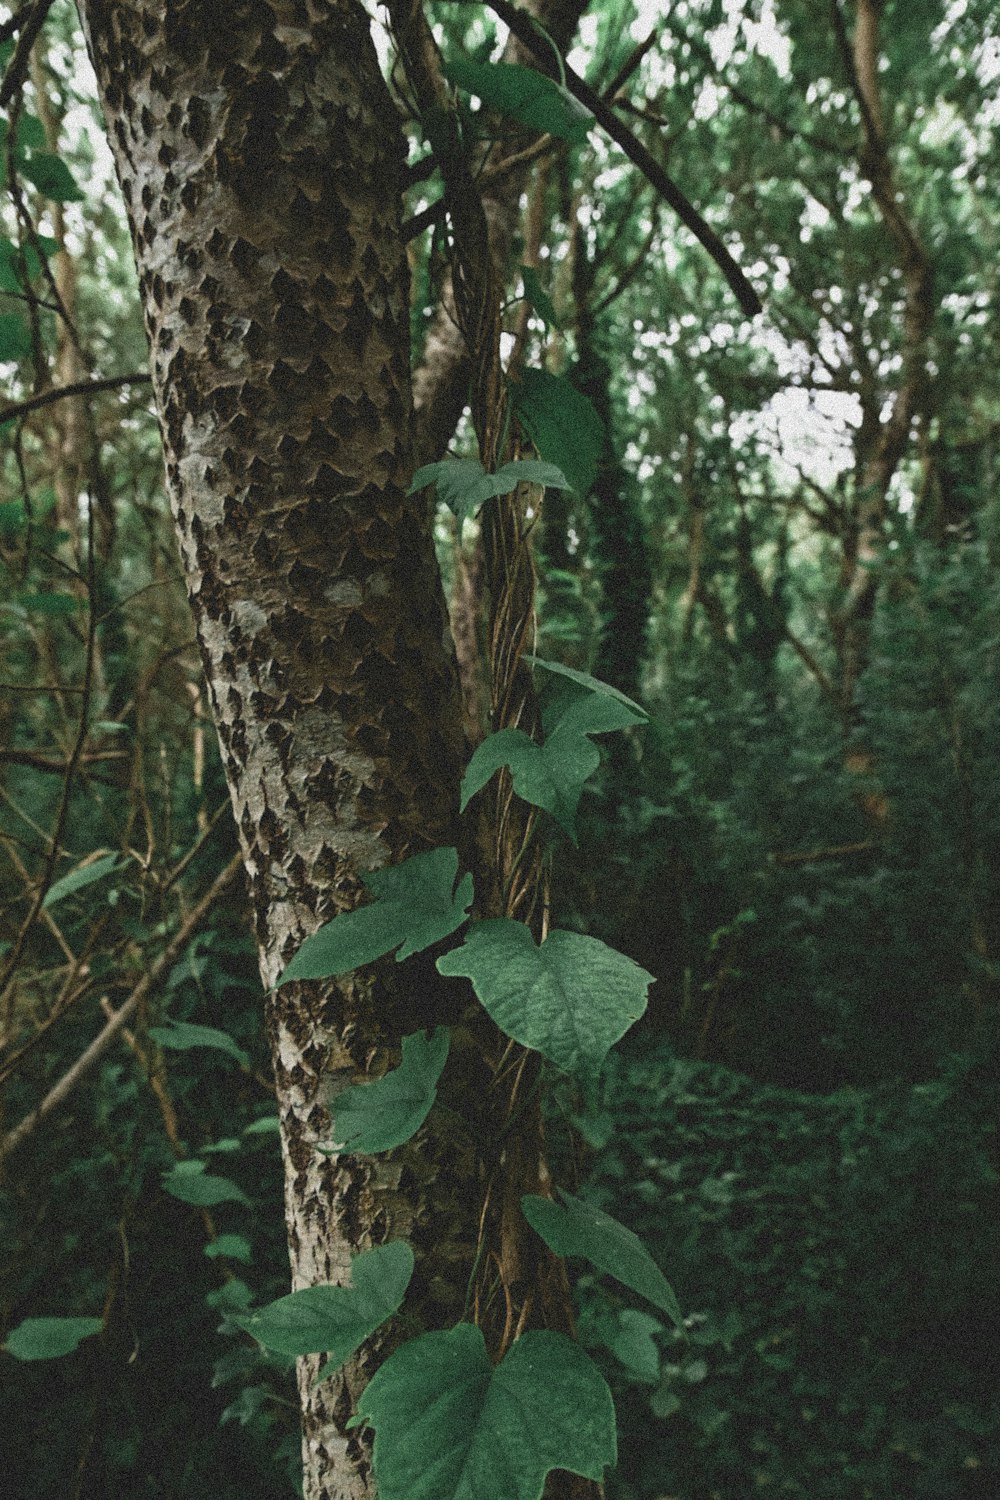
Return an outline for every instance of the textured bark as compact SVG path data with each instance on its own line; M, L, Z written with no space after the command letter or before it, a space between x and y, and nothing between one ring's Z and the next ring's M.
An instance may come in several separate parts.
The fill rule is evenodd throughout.
M354 0L143 0L127 6L80 0L132 233L165 448L168 488L248 876L263 980L269 987L306 934L357 902L360 874L452 837L462 734L459 701L426 509L404 492L412 469L407 266L398 226L402 136L377 66L366 17ZM362 982L286 986L268 998L267 1019L280 1103L293 1286L346 1279L351 1251L398 1236L413 1242L419 1265L406 1310L417 1330L460 1316L476 1209L454 1191L468 1164L439 1136L381 1160L326 1158L313 1148L328 1136L330 1100L348 1081L388 1065L400 1034L443 1018L431 964L408 973L404 996L391 961ZM353 1401L380 1355L374 1342L339 1377L311 1390L317 1359L299 1361L308 1500L361 1500L372 1492L364 1439L343 1432Z

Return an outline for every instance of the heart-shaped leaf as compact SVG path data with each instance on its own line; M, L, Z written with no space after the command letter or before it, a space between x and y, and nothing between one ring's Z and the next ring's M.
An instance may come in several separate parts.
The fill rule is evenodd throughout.
M648 986L655 977L596 938L556 929L537 947L528 926L508 918L473 922L462 946L443 955L436 964L442 975L469 977L482 1004L503 1032L523 1045L535 1049L567 1073L596 1073L611 1047L645 1010Z
M375 1153L389 1150L409 1140L421 1126L435 1101L437 1083L448 1055L450 1036L449 1027L435 1028L429 1038L423 1030L403 1038L401 1065L374 1082L349 1087L337 1096L334 1105L334 1138L340 1145L319 1150Z
M549 739L540 745L519 729L503 729L491 735L478 746L471 758L461 785L461 810L502 766L510 769L515 793L525 801L549 812L569 836L575 840L575 816L583 785L601 761L599 752L585 736L569 734Z
M571 488L562 471L554 465L537 460L515 460L489 474L477 460L444 460L421 468L415 474L409 490L411 494L429 484L435 484L439 499L451 509L461 523L473 517L487 500L510 492L523 482L564 489Z
M588 674L560 663L526 653L523 659L530 665L551 674L564 678L598 698L609 698L631 712L635 717L628 722L648 722L649 715L639 704L612 686ZM624 723L613 726L616 728L625 727Z
M590 400L577 389L566 376L557 376L545 371L528 368L510 388L516 414L541 458L557 466L566 476L573 490L583 499L588 495L593 486L605 441L604 424Z
M517 1340L498 1366L492 1367L480 1329L465 1322L448 1331L425 1334L402 1345L377 1372L359 1399L358 1416L375 1428L373 1463L380 1500L540 1500L548 1472L560 1468L599 1482L605 1466L616 1462L615 1415L609 1388L589 1357L565 1335L547 1331L530 1331Z
M398 962L446 937L465 921L473 898L472 876L466 873L453 895L458 866L458 851L452 847L437 848L368 875L364 882L377 900L332 920L306 939L277 981L276 987L293 980L321 978L347 973L396 949Z
M250 1207L250 1201L237 1184L226 1177L206 1173L204 1161L186 1160L177 1163L175 1167L162 1175L162 1184L165 1191L180 1201L196 1207L212 1207L228 1202L236 1202Z
M407 1242L399 1240L362 1252L351 1260L351 1286L317 1285L287 1295L253 1313L236 1317L232 1320L266 1348L291 1357L320 1352L330 1355L323 1373L328 1373L344 1362L357 1347L401 1306L414 1266L413 1252Z

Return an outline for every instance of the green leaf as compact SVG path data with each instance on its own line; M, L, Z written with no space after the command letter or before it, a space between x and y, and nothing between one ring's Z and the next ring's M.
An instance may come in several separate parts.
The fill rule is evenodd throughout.
M65 162L55 153L44 151L33 151L21 164L21 173L50 201L81 201L85 195L78 186Z
M575 684L543 706L543 725L547 735L540 745L519 729L503 729L490 736L477 747L462 778L461 811L502 766L509 768L516 794L524 800L549 812L575 843L575 815L583 785L599 764L599 753L589 742L588 736L616 731L646 720L646 713L622 694L585 674L572 672ZM536 665L551 665L533 657L525 658Z
M398 962L450 935L465 921L473 898L472 874L466 874L452 895L458 867L458 851L453 847L436 848L366 876L364 883L376 898L374 903L336 917L305 941L277 981L276 987L295 979L314 979L347 973L396 949Z
M587 1348L597 1345L607 1348L636 1379L646 1384L656 1384L660 1376L661 1358L655 1335L663 1331L663 1326L657 1319L639 1310L606 1307L592 1311L586 1309L578 1322L577 1329L580 1340Z
M612 1046L645 1011L647 990L654 977L632 961L595 938L561 930L552 931L540 946L536 946L530 930L520 922L505 918L473 922L463 946L440 957L436 966L443 975L469 977L482 1004L506 1035L539 1052L567 1073L595 1073Z
M24 502L20 500L0 502L0 531L4 536L9 537L24 529L27 523L27 517Z
M554 464L565 474L571 487L583 499L592 489L605 441L604 426L592 402L574 387L568 378L529 368L523 371L520 380L510 386L516 416L542 459Z
M423 1123L436 1099L437 1083L448 1055L450 1028L440 1025L429 1037L422 1031L403 1037L401 1065L374 1082L350 1087L338 1095L334 1103L334 1138L343 1145L331 1149L371 1153L390 1150L410 1139Z
M446 77L460 88L480 98L487 106L512 117L532 131L545 132L574 144L583 143L594 121L593 116L567 89L534 69L512 64L477 63L465 58L454 58L444 64L443 71Z
M21 312L7 312L0 314L0 362L15 362L30 354L32 347L30 326Z
M233 1233L227 1233L218 1236L215 1240L205 1245L204 1252L205 1256L212 1259L225 1258L245 1264L252 1264L252 1248L249 1240L244 1236Z
M244 1128L243 1135L280 1134L280 1121L277 1115L266 1115L256 1120Z
M645 1298L671 1318L677 1327L683 1329L683 1316L674 1292L645 1247L633 1232L593 1206L560 1189L561 1203L535 1195L526 1195L521 1199L522 1210L532 1227L556 1255L582 1255L594 1266Z
M536 268L523 264L519 267L522 278L525 298L546 324L559 329L561 325L550 297L543 287Z
M400 1307L413 1272L413 1253L406 1241L396 1240L357 1255L351 1262L351 1286L317 1285L290 1294L249 1315L233 1320L267 1349L295 1357L311 1353L326 1353L330 1356L324 1374L343 1363L360 1344Z
M236 1183L227 1178L207 1173L203 1162L192 1160L180 1161L169 1171L162 1174L162 1186L167 1193L186 1204L199 1207L211 1207L227 1202L237 1202L250 1207L250 1201Z
M461 806L462 810L500 768L506 766L510 771L516 794L524 800L549 812L575 842L575 816L583 784L601 762L599 752L584 735L572 734L551 737L539 746L523 730L503 729L489 736L478 746L470 760L461 785Z
M435 484L439 500L451 510L460 521L473 516L480 506L495 493L491 486L492 478L478 461L473 459L448 459L421 467L415 473L408 492L412 494L431 484Z
M4 1346L7 1352L22 1361L42 1360L65 1356L75 1351L83 1340L100 1332L103 1326L102 1319L93 1317L43 1317L25 1319L11 1331Z
M37 116L25 111L18 117L17 132L17 150L20 154L26 150L38 151L44 149L46 142L46 135L43 123Z
M612 686L583 672L554 661L548 660L526 653L523 659L532 666L562 677L585 689L592 694L612 699L622 706L632 711L636 718L633 722L648 722L649 715L640 705Z
M227 1033L216 1028L168 1019L164 1025L149 1028L149 1034L162 1048L181 1051L196 1048L209 1048L225 1052L242 1066L249 1068L250 1062L249 1057Z
M358 1415L375 1429L373 1464L380 1500L540 1500L548 1472L560 1468L597 1481L617 1457L614 1408L608 1386L588 1356L564 1334L532 1330L517 1340L497 1368L491 1365L480 1329L464 1322L449 1331L425 1334L403 1344L379 1369L358 1402Z
M511 461L491 475L475 460L445 460L420 468L415 475L409 490L411 494L431 483L435 484L439 499L451 509L461 523L473 517L488 499L511 492L521 481L565 490L570 487L564 475L555 465L532 460Z
M101 879L121 867L123 862L117 854L110 854L80 865L52 885L47 892L42 904L45 909Z

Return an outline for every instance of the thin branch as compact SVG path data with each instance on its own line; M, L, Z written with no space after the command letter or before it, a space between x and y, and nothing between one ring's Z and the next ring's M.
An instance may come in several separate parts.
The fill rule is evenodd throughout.
M836 846L825 847L801 852L771 852L768 857L771 862L784 866L796 865L869 852L878 847L875 840L865 840Z
M29 66L31 50L41 30L54 0L34 0L34 4L24 7L4 25L18 29L20 34L13 54L0 87L0 110L4 110L23 83Z
M637 70L644 57L654 46L658 38L658 32L655 27L634 49L612 80L603 91L604 97L611 102Z
M0 1145L0 1159L4 1159L19 1147L35 1130L70 1094L82 1078L101 1057L130 1017L179 958L194 932L242 867L242 857L236 854L197 904L127 998L85 1050L45 1096L37 1107L6 1135Z
M68 769L66 759L47 756L34 751L18 749L0 749L0 763L13 764L40 771L65 775ZM76 760L78 765L117 760L128 758L129 752L117 750L102 750L82 753Z
M4 407L0 409L0 425L65 398L79 396L132 384L151 383L150 373L132 372L126 374L85 380L54 388Z
M814 677L826 696L834 703L839 701L837 692L832 681L809 649L791 630L786 627L785 632L785 638L795 651Z
M792 142L802 142L841 159L852 156L851 149L811 131L790 126L782 116L775 113L746 93L726 76L725 69L716 64L710 48L680 25L671 17L670 28L701 59L737 102L749 112L759 116L785 139Z
M564 63L566 84L571 93L584 105L675 212L719 267L747 317L754 317L764 309L761 299L720 238L677 185L673 181L632 131L574 70ZM490 7L520 41L541 60L550 57L551 45L538 35L527 13L505 0L488 0Z

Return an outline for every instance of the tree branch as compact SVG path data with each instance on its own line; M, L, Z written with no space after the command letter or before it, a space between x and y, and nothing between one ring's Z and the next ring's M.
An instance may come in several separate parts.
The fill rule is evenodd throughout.
M18 1148L35 1130L70 1094L82 1078L102 1056L129 1018L178 959L194 932L242 867L242 857L236 854L197 904L127 998L85 1050L44 1097L37 1107L6 1135L0 1144L0 1159L4 1159Z
M719 267L747 317L754 317L764 309L757 293L717 234L631 130L576 72L564 63L566 84L571 93L592 112L595 118L664 199ZM538 34L526 13L506 0L488 0L489 6L527 48L541 59L551 54L550 44Z
M85 380L57 387L0 408L0 426L24 415L65 398L86 395L131 384L149 384L152 376L143 372L131 372L125 374Z

